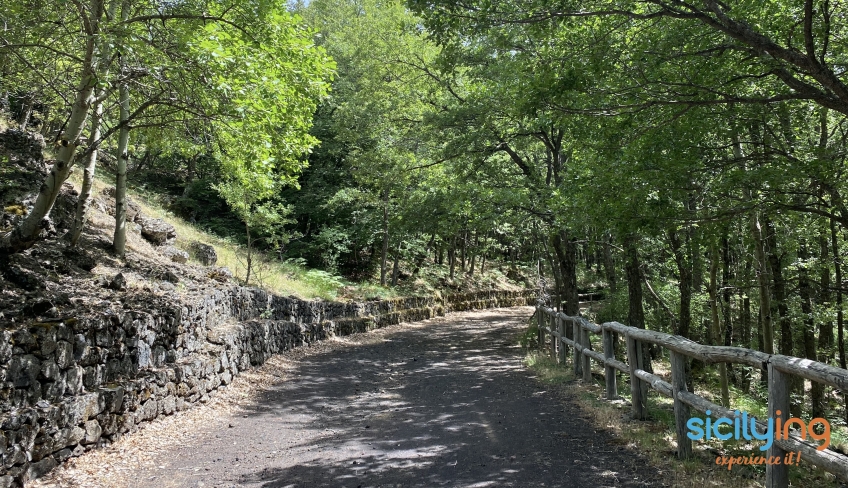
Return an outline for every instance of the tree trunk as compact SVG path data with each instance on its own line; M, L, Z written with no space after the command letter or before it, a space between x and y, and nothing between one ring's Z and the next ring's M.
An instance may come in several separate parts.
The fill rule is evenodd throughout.
M248 286L250 281L252 269L252 258L253 244L250 231L250 226L246 221L245 226L246 226L247 248L247 262L246 271L245 286Z
M24 97L21 114L18 120L21 130L26 130L29 123L35 101L35 96L31 92Z
M93 181L98 153L98 149L95 148L88 153L85 160L85 165L83 171L83 180L77 203L74 222L69 235L70 246L73 247L77 245L87 220L92 200L91 198ZM100 128L102 120L103 110L102 103L97 102L93 110L93 115L91 121L91 131L90 140L95 141L99 139L101 133Z
M674 333L690 339L691 317L692 283L692 274L690 264L685 258L683 246L680 240L678 232L672 231L668 233L679 277L678 287L680 294L680 311L679 315L678 330Z
M126 203L129 127L128 123L129 119L130 97L128 82L122 81L119 88L120 122L123 124L119 132L117 152L117 163L115 197L115 219L116 223L113 242L113 246L117 255L121 257L125 256L126 236ZM129 0L123 0L121 14L122 21L126 21L129 17L131 5ZM121 60L120 68L123 76L126 67Z
M127 83L122 82L119 89L120 120L124 125L120 128L117 151L117 168L115 192L115 229L113 243L114 250L118 256L123 257L125 253L126 239L126 200L129 129L127 123L129 116L129 91Z
M473 252L471 252L470 271L469 275L473 277L475 271L476 261L477 256L479 248L479 234L475 232L474 241L474 245Z
M389 243L388 212L388 191L384 191L383 196L383 236L381 260L381 275L380 282L381 286L386 286L387 262L387 258Z
M744 291L741 287L738 292L742 302L742 307L740 313L740 318L742 347L748 348L752 348L752 323L751 302L749 294ZM743 283L751 283L751 278L752 264L750 255L748 256L745 263Z
M577 286L577 244L574 240L569 238L567 231L564 230L554 235L553 246L558 260L560 264L560 270L562 281L562 297L559 298L565 303L565 314L571 316L577 316L580 314L579 307L579 296Z
M711 338L710 343L713 345L720 345L722 341L721 327L719 322L718 305L718 288L717 275L719 263L719 258L718 251L714 243L711 252L709 291L709 300L711 315ZM719 375L722 405L726 407L730 405L729 400L728 377L727 372L726 363L719 363Z
M798 282L802 313L804 318L802 331L804 355L807 359L817 360L815 333L815 327L813 317L813 291L810 283L808 265L802 264L798 272ZM824 417L824 389L821 383L813 381L811 387L812 418ZM799 262L805 263L808 257L807 243L801 243L798 253ZM803 398L803 388L800 396Z
M449 265L449 276L452 281L455 275L456 253L456 236L454 235L451 242L451 246L448 251Z
M792 329L786 297L786 282L783 275L783 260L778 254L776 232L773 223L767 219L763 219L768 232L766 242L768 247L767 256L771 270L773 281L773 297L778 311L781 335L778 353L789 356L793 356L793 344ZM790 388L792 398L791 403L791 416L801 417L801 404L799 400L803 398L803 382L800 378L792 376Z
M79 85L76 90L70 116L62 138L55 162L41 187L31 211L17 227L0 239L0 252L20 252L30 247L36 242L41 231L47 224L47 219L63 184L69 175L72 167L74 155L79 144L79 139L85 125L92 98L93 89L96 83L94 60L94 47L99 34L99 25L103 10L103 0L93 0L90 5L90 23L92 31L86 40Z
M625 271L628 287L628 326L645 329L645 321L643 303L642 278L641 267L637 248L634 241L635 236L631 235L626 239L625 246ZM640 359L641 363L640 368L649 372L653 372L651 363L651 359L647 344L642 344ZM642 390L642 397L647 399L647 394L648 386L645 382L641 382Z
M730 284L731 254L729 240L727 236L728 229L722 239L722 269L721 292L720 296L722 300L723 334L724 336L723 345L727 346L731 346L733 342L734 330L731 310L732 292L730 288ZM729 369L732 365L728 364Z
M768 354L774 354L774 345L773 330L771 310L771 293L770 288L772 279L765 249L765 240L763 235L762 226L757 212L752 212L750 216L750 228L754 242L756 271L758 277L760 301L760 325L762 333L762 340L760 344L762 351ZM763 377L767 379L767 370L763 370Z
M466 271L466 264L467 242L467 234L468 232L466 228L463 232L461 242L461 269L464 274Z
M603 260L605 272L609 287L610 294L615 294L617 291L617 279L614 261L612 251L611 241L612 237L608 235L603 246Z
M830 219L830 233L836 284L836 297L837 325L837 345L840 368L847 369L844 338L844 323L842 277L841 258L837 235L837 225L835 220ZM848 393L843 391L844 413L844 418L848 423Z
M396 287L398 282L399 268L399 263L400 249L403 242L399 242L397 246L396 250L394 254L393 266L392 275L392 281L391 283L392 287Z
M827 237L823 231L820 235L819 239L820 257L820 280L819 303L825 307L829 307L832 297L831 287L832 289L830 267L831 261L829 257L829 245ZM819 361L826 363L833 359L833 348L834 344L833 329L833 322L822 320L819 325L818 349L819 353Z

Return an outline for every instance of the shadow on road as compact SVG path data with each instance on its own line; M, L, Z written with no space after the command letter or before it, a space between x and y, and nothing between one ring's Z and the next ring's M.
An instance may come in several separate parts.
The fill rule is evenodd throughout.
M516 337L529 314L528 309L511 309L461 315L395 333L377 344L353 346L337 352L314 354L299 362L289 379L261 395L227 431L216 434L208 448L179 453L179 465L202 467L200 486L320 487L437 486L489 487L500 486L552 486L591 487L616 486L663 486L650 482L651 471L635 453L615 444L607 434L595 431L580 415L578 408L565 404L542 387L522 365Z

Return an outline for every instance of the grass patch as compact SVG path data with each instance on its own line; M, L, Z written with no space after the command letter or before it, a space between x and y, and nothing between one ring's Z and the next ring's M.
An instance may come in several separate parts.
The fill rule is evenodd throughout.
M260 287L276 294L307 299L319 298L329 300L348 298L378 297L383 298L395 296L395 290L370 284L357 284L322 270L308 269L296 262L279 260L262 253L254 253L254 258L250 285ZM239 281L244 282L247 269L247 251L246 247L230 239L223 238L203 230L168 211L159 201L158 195L132 186L128 191L128 196L138 204L147 217L164 219L175 227L177 234L176 247L190 253L190 244L195 240L214 246L218 257L217 265L227 267ZM106 188L114 185L114 177L101 169L93 184L93 195L98 195ZM78 190L81 185L82 177L81 171L74 171L69 180ZM194 259L190 257L190 262L198 263Z

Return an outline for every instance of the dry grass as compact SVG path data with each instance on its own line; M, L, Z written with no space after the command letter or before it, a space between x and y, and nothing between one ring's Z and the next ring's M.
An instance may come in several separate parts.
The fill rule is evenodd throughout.
M390 297L396 294L395 290L367 284L352 284L337 276L321 271L308 269L299 265L270 258L261 253L255 253L250 284L281 295L291 295L306 299L319 298L331 300L340 298L341 292L354 298L369 296ZM130 188L127 195L139 205L146 216L165 220L175 227L177 234L175 246L191 254L189 245L196 240L215 247L218 258L217 265L229 268L237 279L243 282L247 273L247 248L237 243L208 233L166 210L153 195L141 193ZM127 245L129 250L151 258L157 257L159 253L136 232L129 232ZM114 228L113 218L94 209L90 216L90 224L110 236ZM114 185L111 175L101 173L94 180L92 193L96 198L106 188ZM73 171L69 181L78 191L81 186L82 180L81 170ZM190 262L199 263L190 257Z

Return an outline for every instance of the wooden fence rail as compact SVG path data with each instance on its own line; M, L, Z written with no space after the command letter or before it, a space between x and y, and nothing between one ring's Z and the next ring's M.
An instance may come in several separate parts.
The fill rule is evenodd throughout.
M673 399L675 426L679 458L686 459L692 455L692 441L687 435L687 424L691 409L704 413L709 409L713 418L727 417L734 420L735 412L688 391L686 383L686 358L696 359L708 363L733 363L749 365L768 372L768 411L770 419L789 419L790 403L788 386L791 375L822 383L842 391L848 391L848 371L815 361L780 355L772 355L744 348L704 345L679 336L626 326L617 322L594 324L581 317L571 317L547 307L539 301L536 312L540 347L546 347L545 333L551 336L551 356L564 365L566 358L566 345L573 349L573 365L575 376L591 382L591 359L603 365L607 399L614 399L617 395L616 370L629 375L633 419L646 419L647 387ZM767 454L770 460L776 456L783 460L786 453L800 451L803 460L818 466L844 480L848 480L848 457L832 450L817 451L816 446L793 434L787 439L775 438ZM640 358L644 350L641 344L655 344L671 350L671 382L639 368ZM783 464L766 464L766 487L771 488L783 488L788 486L788 467ZM626 340L627 364L615 358L616 335ZM603 353L592 349L589 333L602 335ZM748 416L755 421L760 435L767 431L767 424ZM565 327L571 327L573 340L566 337Z

